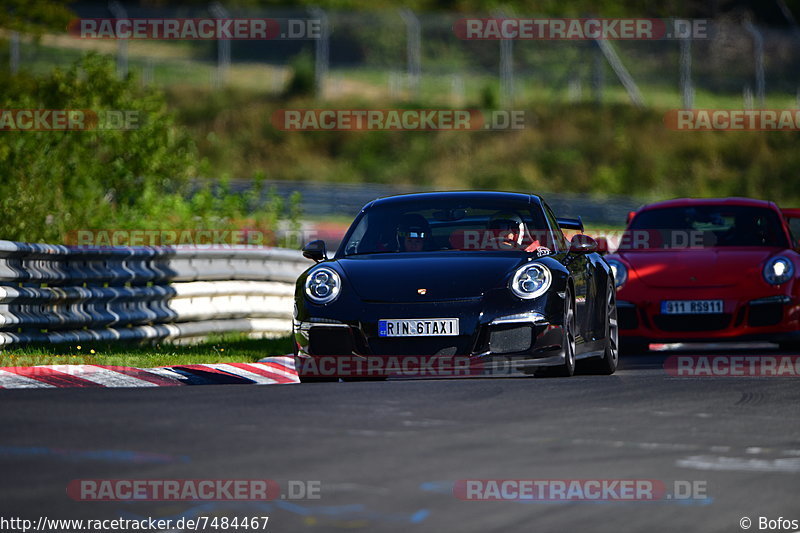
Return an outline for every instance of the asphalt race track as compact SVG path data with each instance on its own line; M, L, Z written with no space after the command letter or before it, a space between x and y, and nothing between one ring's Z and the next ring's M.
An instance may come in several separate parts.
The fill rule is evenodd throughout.
M438 531L737 532L743 517L752 519L751 531L759 531L758 517L800 519L800 389L796 378L680 378L668 376L661 365L674 351L622 360L623 369L611 377L460 379L260 386L219 386L143 389L0 390L3 408L0 417L0 515L7 517L89 518L142 517L173 518L215 515L270 517L267 531ZM289 480L320 481L319 499L264 502L77 502L67 497L66 486L73 479L272 479L287 488ZM638 479L663 481L671 492L674 480L698 482L705 492L687 500L585 502L462 501L453 495L454 482L467 479ZM713 353L776 355L777 350L732 348Z

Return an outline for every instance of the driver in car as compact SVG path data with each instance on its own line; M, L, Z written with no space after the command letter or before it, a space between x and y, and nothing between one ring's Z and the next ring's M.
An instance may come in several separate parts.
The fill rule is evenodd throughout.
M537 238L531 236L528 240L529 244L525 246L526 232L526 228L522 219L518 214L511 212L498 212L489 219L488 226L488 230L492 236L493 248L500 250L523 250L530 253L535 252L543 255L551 251L544 247Z
M514 250L519 249L522 245L524 237L524 224L521 218L517 214L510 212L498 212L489 219L488 226L495 249L504 250Z
M396 233L397 237L397 243L400 251L413 252L420 252L425 250L427 240L430 236L430 228L428 222L423 216L416 214L408 214L403 216L397 227Z

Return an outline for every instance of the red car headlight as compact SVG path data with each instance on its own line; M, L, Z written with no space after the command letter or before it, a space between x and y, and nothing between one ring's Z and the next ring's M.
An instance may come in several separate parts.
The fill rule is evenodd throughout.
M791 260L785 257L779 256L768 260L763 271L763 277L770 285L780 285L790 280L794 275L794 266Z
M620 287L627 281L628 275L627 267L620 261L615 259L609 259L607 261L611 269L615 282L615 287Z

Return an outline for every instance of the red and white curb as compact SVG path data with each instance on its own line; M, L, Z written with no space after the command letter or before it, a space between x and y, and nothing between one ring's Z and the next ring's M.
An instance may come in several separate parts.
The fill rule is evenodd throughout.
M230 363L183 365L145 369L138 368L107 365L47 365L27 367L0 367L0 389L31 388L97 387L118 388L222 384L252 384L261 385L299 383L299 378L295 369L294 358L290 356L279 356L264 359L257 363Z

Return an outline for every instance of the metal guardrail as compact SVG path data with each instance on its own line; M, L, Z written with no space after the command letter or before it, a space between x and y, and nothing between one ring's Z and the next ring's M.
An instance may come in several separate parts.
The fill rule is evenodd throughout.
M35 342L57 343L126 340L173 340L202 337L215 333L246 332L262 335L281 335L290 333L293 304L294 280L311 263L297 251L239 246L224 248L139 247L91 248L0 241L0 345Z
M354 217L364 205L379 197L416 192L427 192L432 189L422 186L417 187L401 185L362 183L357 184L289 181L262 181L267 190L272 189L287 202L294 192L300 192L302 212L308 216L320 217L333 216ZM540 192L543 197L558 216L570 217L581 216L585 223L592 225L624 226L628 212L641 208L642 201L629 197L617 195L610 195L601 198L586 194L577 194L546 192ZM234 191L246 191L252 187L251 180L233 180L231 185ZM511 190L515 192L540 193L536 190Z

